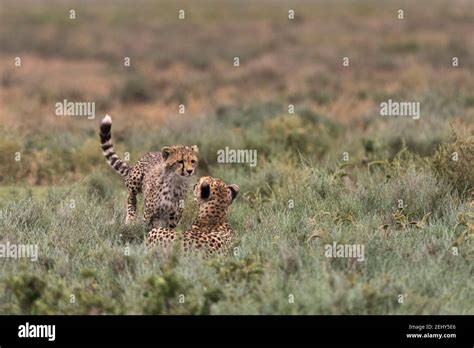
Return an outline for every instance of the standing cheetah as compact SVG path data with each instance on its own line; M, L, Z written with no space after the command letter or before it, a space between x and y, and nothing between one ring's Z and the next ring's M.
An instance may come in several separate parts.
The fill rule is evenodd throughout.
M203 250L211 254L215 252L223 254L227 254L233 243L234 234L230 227L227 218L227 212L229 207L239 192L240 188L236 185L226 185L222 180L208 176L200 178L199 183L194 186L194 198L199 207L198 214L190 230L185 231L180 237L184 251L186 252L193 248ZM148 233L147 244L150 247L156 245L164 249L169 249L178 237L178 233L174 230L167 228L154 228Z
M107 114L100 123L100 137L102 151L109 165L125 178L125 183L128 190L126 223L132 222L135 218L137 206L137 194L142 192L144 196L144 220L149 228L161 226L175 228L180 220L183 209L185 196L188 189L189 178L194 174L198 161L197 154L199 148L195 145L190 147L182 145L176 145L162 148L161 152L152 152L145 154L135 165L130 166L119 158L112 145L111 134L112 119Z

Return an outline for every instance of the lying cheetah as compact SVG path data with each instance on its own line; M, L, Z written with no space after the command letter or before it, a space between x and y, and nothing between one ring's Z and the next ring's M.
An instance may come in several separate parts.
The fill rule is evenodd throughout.
M174 228L176 227L182 215L184 199L187 191L189 178L194 174L198 161L197 154L199 149L196 145L189 147L182 145L178 145L162 148L161 152L152 152L145 154L135 165L130 166L119 158L115 152L112 144L111 135L112 118L107 114L100 123L100 137L102 151L109 165L125 178L125 183L128 190L126 223L132 222L135 218L137 206L137 194L142 192L144 196L144 220L149 229L160 226Z
M157 246L163 249L169 249L177 238L182 241L182 248L186 252L193 248L203 250L211 254L215 252L223 254L227 254L233 243L233 233L227 220L227 212L229 207L239 192L240 188L236 185L226 185L222 180L208 176L200 178L199 183L194 186L194 199L198 203L199 209L198 215L191 227L191 229L186 231L178 238L179 233L174 230L167 228L155 228L148 233L147 243L148 247Z

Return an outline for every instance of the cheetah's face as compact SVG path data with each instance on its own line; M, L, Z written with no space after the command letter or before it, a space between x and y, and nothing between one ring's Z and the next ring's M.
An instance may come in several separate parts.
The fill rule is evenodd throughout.
M181 145L177 145L169 147L164 147L162 150L162 155L165 162L165 166L167 170L172 170L178 175L182 177L189 177L193 175L197 166L198 160L197 154L198 152L198 147L194 145L190 147Z
M198 183L194 187L194 197L196 202L201 205L204 204L212 206L216 208L222 209L226 209L231 204L238 194L240 190L239 186L235 185L228 185L220 179L208 176L200 178Z

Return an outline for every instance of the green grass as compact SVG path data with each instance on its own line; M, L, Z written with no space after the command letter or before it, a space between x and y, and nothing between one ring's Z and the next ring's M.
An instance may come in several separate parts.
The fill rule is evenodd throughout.
M209 161L208 171L230 183L237 183L242 189L230 212L230 221L238 236L234 253L225 257L202 258L197 255L179 255L166 259L147 252L144 242L145 230L142 224L124 226L125 190L117 175L102 162L99 169L75 184L56 187L23 188L3 187L0 225L3 243L38 244L39 261L1 259L0 313L64 313L241 314L473 314L474 285L468 281L472 276L473 246L467 235L473 234L468 191L457 191L451 171L445 178L440 174L444 167L435 167L432 159L405 151L384 164L362 165L357 158L348 167L332 161L324 163L308 153L295 156L291 146L278 157L261 158L256 169L243 165L219 165L211 161L210 142L201 146ZM350 258L326 258L323 247L334 242L365 245L365 261L359 262ZM179 230L189 226L195 214L195 207L190 198ZM227 118L226 123L213 123L225 135L232 120ZM398 199L402 199L406 208L398 209ZM397 297L404 294L404 303L400 304ZM237 146L244 140L236 136ZM469 141L462 146L473 148Z

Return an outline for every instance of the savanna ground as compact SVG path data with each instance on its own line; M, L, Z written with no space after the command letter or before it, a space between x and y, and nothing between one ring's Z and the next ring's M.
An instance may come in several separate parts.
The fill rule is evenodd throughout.
M262 1L136 2L50 1L0 1L1 92L0 137L0 243L38 244L39 261L0 258L0 314L28 313L274 314L474 314L473 256L474 110L474 14L472 1ZM178 255L166 260L147 253L144 241L145 229L140 223L125 227L125 189L120 177L107 166L100 152L97 132L99 119L107 112L114 118L113 137L119 155L129 152L133 163L145 152L176 143L200 145L199 176L212 174L242 189L231 210L229 219L237 234L236 255L208 258ZM379 103L388 99L421 102L421 119L380 117ZM54 104L63 100L96 102L96 119L54 115ZM217 150L226 148L258 150L258 165L217 163ZM365 245L365 260L325 257L324 246L333 242ZM189 227L196 210L190 196L179 229ZM186 20L178 20L178 10L185 9ZM76 9L76 20L69 19L69 9ZM288 9L295 10L295 20L288 20ZM397 19L397 9L404 9L404 20ZM342 66L342 57L350 58L350 67ZM233 57L240 57L240 67L233 67ZM459 57L459 67L452 67L452 57ZM184 115L177 112L180 104L187 106ZM124 67L124 57L131 58L131 67ZM288 104L295 105L295 114L288 113ZM15 57L21 57L21 67L15 67Z

